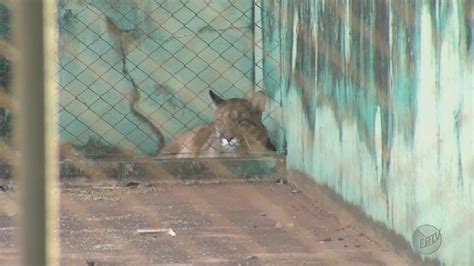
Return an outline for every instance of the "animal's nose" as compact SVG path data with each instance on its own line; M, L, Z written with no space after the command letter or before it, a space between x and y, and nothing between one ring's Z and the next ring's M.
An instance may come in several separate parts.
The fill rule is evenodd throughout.
M233 135L229 134L223 134L223 136L222 137L228 141L229 141L229 142L235 138Z

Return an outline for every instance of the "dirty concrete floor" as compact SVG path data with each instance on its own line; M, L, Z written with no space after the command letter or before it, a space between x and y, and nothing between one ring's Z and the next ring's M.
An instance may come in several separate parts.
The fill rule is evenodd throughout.
M122 187L82 188L63 188L61 198L61 261L63 265L77 264L88 265L115 264L164 264L174 263L207 264L231 264L336 265L399 265L407 263L392 251L381 245L379 241L370 238L353 226L338 219L334 211L325 210L290 186L273 183L227 183L216 184ZM15 213L12 192L0 192L0 265L12 263L15 258L13 217ZM172 237L168 232L170 228L177 234Z

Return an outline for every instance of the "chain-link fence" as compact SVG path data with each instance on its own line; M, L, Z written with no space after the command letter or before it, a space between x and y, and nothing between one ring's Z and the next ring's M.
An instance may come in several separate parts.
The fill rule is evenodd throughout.
M10 96L11 70L11 61L8 55L7 56L10 39L10 13L6 6L0 3L0 177L10 176L11 170L9 163L9 159L11 155L8 148L10 144L12 129L12 118L11 109L12 109Z
M262 120L269 132L270 138L278 151L282 150L282 134L280 112L279 78L266 78L263 83L263 64L276 66L269 71L279 71L276 59L272 59L271 53L276 47L268 49L264 57L262 44L263 38L270 37L262 35L262 17L265 13L258 2L252 0L174 1L109 1L105 0L75 1L62 0L58 3L59 47L59 83L60 103L59 130L61 143L71 143L89 154L99 155L116 151L116 147L139 154L155 154L157 145L164 144L150 124L156 125L162 133L165 143L169 143L176 135L188 131L197 125L209 123L213 120L213 110L209 96L210 89L223 98L250 98L255 91L264 90L269 98ZM134 89L138 90L140 97L135 100Z

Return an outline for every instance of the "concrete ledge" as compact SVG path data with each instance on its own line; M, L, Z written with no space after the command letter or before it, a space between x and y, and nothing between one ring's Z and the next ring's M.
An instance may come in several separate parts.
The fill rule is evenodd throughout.
M116 157L111 157L98 159L64 160L60 161L60 167L61 171L60 175L63 181L69 181L74 182L74 179L81 179L89 182L120 181L125 182L134 181L144 181L154 183L165 183L203 181L212 182L212 181L241 180L277 181L282 178L284 162L283 156L266 156L264 157L224 158L194 159L156 159L148 157L136 157L132 158Z
M423 258L411 249L411 244L405 240L402 236L389 229L383 224L372 219L367 216L356 206L346 202L341 196L337 194L330 188L326 186L318 184L305 175L297 171L287 170L286 175L287 181L292 185L299 189L305 195L318 203L318 205L337 214L342 220L342 223L352 224L358 227L363 231L367 233L369 237L383 241L382 245L389 247L402 257L408 260L411 265L441 265L439 261L427 258Z

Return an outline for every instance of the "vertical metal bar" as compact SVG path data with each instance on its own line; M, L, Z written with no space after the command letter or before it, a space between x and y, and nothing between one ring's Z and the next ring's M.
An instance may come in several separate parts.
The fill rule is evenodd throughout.
M15 54L14 68L15 92L18 98L18 111L15 115L16 125L16 143L20 156L16 169L16 174L20 203L17 238L21 254L21 265L52 265L57 264L58 253L57 236L57 159L56 128L56 79L56 50L56 15L55 11L56 0L17 0L13 2L13 27Z

